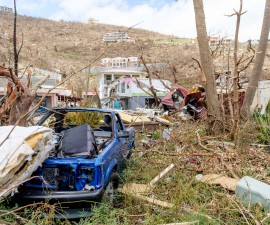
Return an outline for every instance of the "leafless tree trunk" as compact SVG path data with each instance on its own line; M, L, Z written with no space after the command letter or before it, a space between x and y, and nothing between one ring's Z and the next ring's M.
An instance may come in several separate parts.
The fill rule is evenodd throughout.
M207 106L208 116L211 124L215 126L211 127L213 132L216 133L220 132L220 127L217 126L215 122L220 120L220 116L221 116L219 103L217 93L215 79L214 74L213 61L210 50L208 42L208 38L205 21L205 16L204 11L203 0L193 0L194 6L196 25L198 40L200 54L200 58L202 69L206 77L206 92Z
M20 47L18 51L17 50L16 32L17 18L16 4L16 0L14 0L14 18L13 39L14 61L14 73L11 68L9 69L0 66L0 77L5 77L9 81L7 87L7 92L5 96L5 101L2 103L0 111L0 117L1 125L8 123L12 125L16 124L22 126L26 126L26 117L22 118L21 119L22 115L26 114L31 106L33 102L36 97L36 92L40 85L49 77L45 77L41 81L41 83L38 83L36 87L30 89L29 84L30 86L30 73L28 76L28 80L29 80L28 84L22 84L21 80L18 77L18 67L19 55L22 45Z
M145 60L143 56L144 55L141 55L140 59L142 62L146 70L148 76L150 88L149 89L152 94L153 98L154 96L155 103L155 107L158 107L160 101L158 97L156 92L152 83L152 72L151 72L146 64Z
M255 94L256 90L258 87L258 83L260 79L262 69L264 61L266 51L267 47L269 33L270 25L270 0L266 0L265 4L265 8L263 21L260 38L258 49L256 53L255 61L253 70L252 71L248 87L246 93L243 105L241 111L241 116L245 119L247 119L250 115L250 107L253 101Z
M97 96L97 108L102 108L101 100L99 96L98 89L96 88L94 89Z
M236 15L237 17L235 34L234 43L234 61L233 80L233 125L231 131L231 136L237 143L238 137L239 117L239 105L238 98L239 100L238 94L239 96L238 90L238 86L239 74L238 67L240 63L240 60L238 60L238 39L240 26L241 16L246 12L242 12L243 4L242 0L240 0L240 7L238 12L234 10L236 12L230 16Z
M13 36L13 44L14 60L14 72L17 77L18 77L18 60L17 43L17 37L16 33L17 29L17 15L16 4L16 0L14 0L14 19Z

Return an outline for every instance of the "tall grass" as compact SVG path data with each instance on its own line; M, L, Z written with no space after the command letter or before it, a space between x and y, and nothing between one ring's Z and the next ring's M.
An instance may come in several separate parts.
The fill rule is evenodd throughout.
M269 145L270 143L270 100L269 103L267 105L266 110L264 114L260 114L260 112L255 112L254 115L255 120L257 124L257 126L259 133L257 139L258 137L258 143L262 144L266 144Z

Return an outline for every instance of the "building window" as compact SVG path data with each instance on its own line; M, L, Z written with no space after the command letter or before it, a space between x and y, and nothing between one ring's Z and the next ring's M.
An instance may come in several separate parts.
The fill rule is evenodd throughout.
M149 109L153 108L152 107L155 103L155 102L154 98L146 98L145 101L145 107Z
M106 74L104 76L104 83L106 84L111 83L112 79L112 75Z
M115 80L123 76L121 75L114 75Z

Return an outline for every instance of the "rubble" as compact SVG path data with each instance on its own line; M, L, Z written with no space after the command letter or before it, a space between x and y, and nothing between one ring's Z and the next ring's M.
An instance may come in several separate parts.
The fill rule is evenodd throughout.
M49 156L49 152L54 148L54 139L52 130L48 128L39 126L25 127L4 126L0 128L0 195L0 199L7 197L11 193L15 191L18 186L31 176L31 175L45 159Z
M173 126L173 123L159 115L156 115L156 110L154 109L149 109L145 110L139 109L138 111L124 110L119 110L118 112L124 122L128 127L132 126L133 127L137 130L143 129L143 130L147 129L151 129L153 130L157 129L160 125L167 126ZM160 114L160 110L159 113L157 114Z

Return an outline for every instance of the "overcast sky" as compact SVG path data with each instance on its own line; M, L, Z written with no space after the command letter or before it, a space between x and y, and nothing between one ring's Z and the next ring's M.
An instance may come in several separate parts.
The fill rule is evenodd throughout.
M159 32L164 34L175 35L179 37L194 38L196 33L193 4L193 0L180 0L176 1L172 0L17 0L17 10L19 14L23 15L46 18L56 20L62 20L87 22L89 18L93 18L103 23L127 26L129 27L141 22L137 27ZM210 35L228 36L229 38L233 38L235 26L236 17L227 17L224 15L232 14L234 9L239 9L239 0L204 0L207 28ZM243 0L243 8L248 12L242 16L239 38L241 42L250 39L259 39L264 9L265 0ZM0 0L0 6L6 6L13 7L13 0Z

